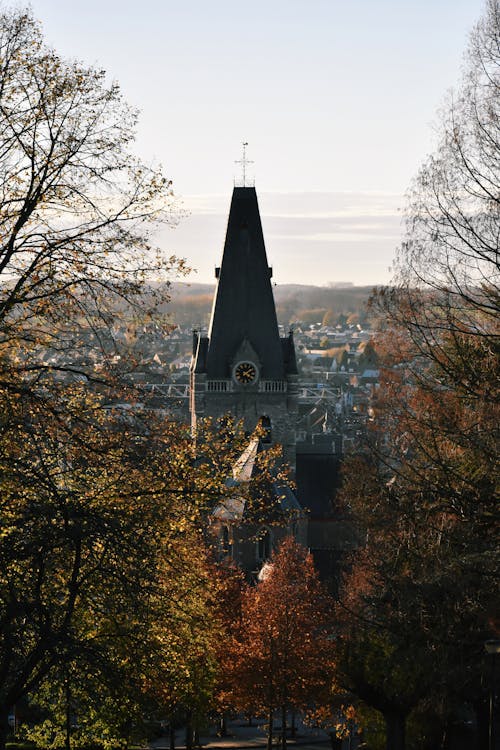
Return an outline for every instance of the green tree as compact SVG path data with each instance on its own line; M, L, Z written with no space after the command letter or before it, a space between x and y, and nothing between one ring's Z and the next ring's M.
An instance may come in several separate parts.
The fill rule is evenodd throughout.
M97 406L94 399L79 392L75 386L66 392L66 400L76 398L80 412L78 430L64 410L59 413L59 421L48 425L43 404L37 411L30 400L12 405L3 400L2 413L9 414L9 426L2 431L0 449L0 478L2 490L0 509L2 540L0 551L0 709L1 743L5 741L9 708L44 683L61 664L78 662L82 670L97 662L113 672L115 643L125 637L132 641L139 636L151 589L155 585L156 567L152 534L161 521L158 483L138 453L133 442L123 439L123 425Z

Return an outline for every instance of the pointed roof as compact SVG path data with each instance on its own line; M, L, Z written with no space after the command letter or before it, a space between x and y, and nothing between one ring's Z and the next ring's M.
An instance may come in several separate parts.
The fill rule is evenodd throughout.
M237 490L238 486L249 482L257 475L260 470L257 463L258 454L266 449L260 438L254 435L250 439L247 446L233 465L233 476L227 480L226 485L235 489L234 495L226 499L214 509L213 516L224 521L239 521L244 518L247 505L245 497L238 495ZM293 490L282 481L275 481L271 480L268 485L269 499L269 510L275 510L300 512L302 509Z
M242 342L246 342L258 356L262 377L266 379L284 379L285 368L271 284L271 270L268 265L256 192L254 187L235 187L232 196L222 263L217 272L218 282L210 326L208 350L206 356L206 371L209 378L225 378L230 376L232 367L236 362Z
M251 480L254 471L256 458L259 451L259 437L253 437L250 441L247 447L240 456L233 467L233 479L237 482L247 482Z

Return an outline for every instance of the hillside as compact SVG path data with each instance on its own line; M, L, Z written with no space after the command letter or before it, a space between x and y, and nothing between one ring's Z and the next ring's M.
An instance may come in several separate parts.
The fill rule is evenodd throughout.
M366 306L373 288L368 286L338 286L324 287L295 284L282 284L273 287L279 323L285 326L299 322L307 325L324 321L332 325L338 321L342 323L351 316L358 316L361 321L366 318ZM208 327L215 285L210 284L193 284L177 283L172 286L170 303L165 309L170 315L172 322L189 327Z

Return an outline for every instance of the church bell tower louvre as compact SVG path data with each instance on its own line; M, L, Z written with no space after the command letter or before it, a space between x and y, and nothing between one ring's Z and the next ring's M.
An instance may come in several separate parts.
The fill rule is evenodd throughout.
M208 336L195 331L193 335L193 351L190 372L190 402L191 424L194 431L198 419L205 417L216 418L228 413L243 421L245 430L251 432L260 421L265 426L271 442L282 444L285 461L295 468L295 427L297 418L298 378L293 333L280 337L271 283L272 271L268 264L256 192L254 186L233 188L222 261L216 272L217 285Z

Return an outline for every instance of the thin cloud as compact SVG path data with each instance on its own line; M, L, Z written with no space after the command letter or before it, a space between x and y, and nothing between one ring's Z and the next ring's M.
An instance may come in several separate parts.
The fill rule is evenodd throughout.
M276 277L288 282L324 283L324 279L346 278L357 284L388 283L390 279L389 269L401 237L401 214L399 210L404 201L403 196L381 192L325 192L261 193L257 191L268 257L274 267ZM231 197L229 190L227 194L202 194L182 196L184 206L189 214L172 233L164 236L169 251L187 258L190 265L197 269L196 281L213 281L215 266L220 265Z

